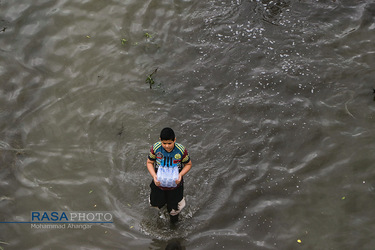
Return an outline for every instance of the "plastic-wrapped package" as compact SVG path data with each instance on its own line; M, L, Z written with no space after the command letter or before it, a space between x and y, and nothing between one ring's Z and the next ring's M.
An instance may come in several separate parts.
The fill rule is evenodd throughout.
M162 187L176 187L177 185L175 181L178 179L179 172L177 167L160 166L158 169L157 173L157 177L158 181L160 181Z

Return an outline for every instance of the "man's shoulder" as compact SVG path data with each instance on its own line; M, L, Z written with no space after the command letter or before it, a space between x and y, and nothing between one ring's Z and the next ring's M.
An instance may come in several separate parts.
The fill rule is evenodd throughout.
M175 148L176 148L182 153L186 152L185 151L185 148L182 144L176 143L175 144Z
M184 146L178 143L175 143L175 150L176 148L179 152L180 157L182 157L182 163L184 163L184 164L189 162L190 161L190 157L189 154Z
M152 147L154 151L158 150L161 146L161 142L157 142L155 143L154 143Z

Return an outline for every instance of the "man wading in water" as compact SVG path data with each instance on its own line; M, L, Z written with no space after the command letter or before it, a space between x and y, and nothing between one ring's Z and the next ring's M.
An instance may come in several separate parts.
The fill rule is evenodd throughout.
M185 206L185 200L183 196L183 176L191 169L192 165L188 152L182 145L176 142L174 131L170 128L164 128L160 134L160 142L155 143L151 148L147 161L147 168L153 179L150 185L151 190L150 197L150 202L151 206L161 208L166 204L167 205L167 209L170 215L171 222L174 223L178 221L178 215Z

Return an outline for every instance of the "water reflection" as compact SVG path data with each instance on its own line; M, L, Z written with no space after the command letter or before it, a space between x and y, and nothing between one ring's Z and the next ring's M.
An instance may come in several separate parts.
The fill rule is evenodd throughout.
M371 4L367 4L361 17L361 27L363 28L367 27L370 29L374 29L375 27L375 3L369 3Z
M282 17L283 11L287 9L290 5L290 1L278 0L260 0L262 1L256 0L252 0L257 3L257 5L256 10L262 13L263 20L272 24L277 25Z
M167 247L166 245L165 250L185 250L186 248L181 245L181 240L170 240L169 242L168 240Z
M167 241L155 240L154 239L150 246L151 249L164 250L185 250L186 248L184 245L184 240L179 238L175 238Z

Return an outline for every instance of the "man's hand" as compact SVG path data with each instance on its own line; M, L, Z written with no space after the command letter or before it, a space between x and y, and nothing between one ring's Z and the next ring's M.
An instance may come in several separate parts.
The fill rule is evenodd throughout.
M155 175L153 179L156 186L160 186L160 182L157 180L157 176Z
M181 182L182 178L182 176L180 173L179 176L177 180L175 181L177 185Z
M184 164L184 166L180 173L179 172L179 176L177 180L175 181L177 185L182 181L182 177L188 172L189 172L192 166L192 162L190 160L188 163Z

